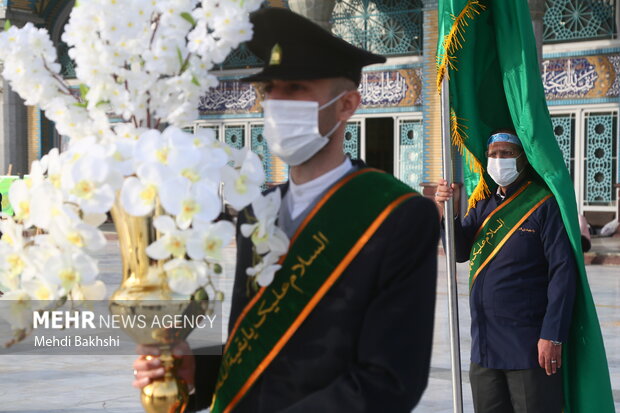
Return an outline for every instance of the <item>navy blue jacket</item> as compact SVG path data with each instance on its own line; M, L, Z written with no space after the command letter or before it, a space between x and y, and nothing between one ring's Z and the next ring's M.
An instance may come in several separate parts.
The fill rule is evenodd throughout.
M537 344L540 338L564 342L568 335L574 299L577 269L573 251L563 223L557 201L552 197L531 214L508 240L497 254L478 275L470 293L471 327L472 344L471 361L487 368L500 369L527 369L539 366ZM484 220L503 200L495 193L490 198L480 201L463 220L455 219L455 249L457 262L468 261L476 232ZM522 185L517 183L507 188L507 198Z

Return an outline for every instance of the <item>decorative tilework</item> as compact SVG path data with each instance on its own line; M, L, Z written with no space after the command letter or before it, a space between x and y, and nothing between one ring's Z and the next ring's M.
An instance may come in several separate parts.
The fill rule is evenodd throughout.
M263 125L251 125L251 150L257 154L261 158L266 175L266 182L264 186L264 190L271 185L278 184L286 181L288 177L288 166L278 158L271 154L263 135Z
M555 137L562 152L565 164L572 177L574 170L574 143L575 145L574 115L570 114L571 115L552 115L551 118Z
M422 108L424 121L423 126L423 144L424 149L423 160L423 182L437 182L443 175L441 158L442 158L441 129L441 110L440 99L435 82L437 71L436 48L438 40L438 0L425 0L424 19L424 35L423 78L431 80L423 82L423 98L424 104Z
M543 66L542 79L547 100L582 99L591 99L620 96L620 89L618 85L619 55L605 55L551 59L543 60Z
M69 48L67 44L61 41L56 47L57 51L57 55L58 61L61 66L61 70L60 72L64 79L76 79L75 68L75 63L70 57L68 53Z
M591 56L603 54L615 54L620 53L620 48L616 47L611 48L588 49L584 50L573 50L560 52L548 53L543 54L544 59L552 59L557 58L572 57Z
M620 76L617 74L620 74L620 55L609 55L607 57L613 67L614 72L616 76L608 92L609 96L620 96Z
M344 153L348 155L352 159L359 159L360 155L361 121L354 121L352 122L348 122L345 129L344 138Z
M229 145L235 148L240 149L245 146L245 127L241 125L242 126L225 125L224 130L224 141Z
M332 17L333 33L357 46L373 52L385 55L399 55L422 54L422 1L415 0L337 0Z
M400 154L399 167L401 180L409 185L417 191L422 191L420 184L423 180L423 148L422 125L422 121L414 120L401 120L399 123L399 136Z
M545 42L560 42L580 40L588 40L606 38L612 38L616 32L615 21L615 1L605 0L547 0L547 9L543 18L544 26L543 38Z
M585 169L585 201L591 205L611 205L615 198L615 192L612 186L612 181L614 173L614 145L617 138L616 130L617 126L617 113L586 114Z
M422 69L417 67L378 71L369 71L363 72L359 90L362 96L362 102L359 109L361 113L384 111L410 111L422 105ZM200 117L205 118L211 115L238 117L257 117L262 111L260 104L263 98L257 88L250 84L242 83L235 79L221 79L218 87L212 89L200 99L199 106Z
M238 47L230 53L224 62L221 66L225 69L245 68L252 67L257 67L261 66L265 63L249 50L245 43L243 43Z

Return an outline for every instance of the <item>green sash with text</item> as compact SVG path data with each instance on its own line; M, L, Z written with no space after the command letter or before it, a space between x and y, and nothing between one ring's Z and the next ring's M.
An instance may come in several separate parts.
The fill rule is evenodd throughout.
M470 270L469 285L471 289L478 275L495 256L506 242L529 216L541 205L553 195L545 186L537 182L529 181L496 208L484 221L474 237L474 241L470 256Z
M259 290L242 312L231 333L225 348L211 408L212 413L230 412L279 352L391 212L406 200L417 195L410 187L383 172L371 169L363 169L344 177L325 194L301 225L292 239L289 251L280 261L282 267L276 274L271 284Z

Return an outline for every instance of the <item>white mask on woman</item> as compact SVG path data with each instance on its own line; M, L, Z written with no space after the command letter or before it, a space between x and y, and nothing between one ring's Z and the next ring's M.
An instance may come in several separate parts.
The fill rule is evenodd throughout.
M264 133L270 152L279 157L287 164L291 166L300 165L312 157L329 142L329 138L340 125L341 121L337 122L333 128L324 136L320 135L318 123L318 112L334 103L344 95L346 91L319 107L318 102L312 101L282 100L271 99L265 100L262 104L264 111Z
M488 158L487 171L491 177L499 186L504 187L508 186L516 180L520 173L517 168L517 160L522 154L515 158Z

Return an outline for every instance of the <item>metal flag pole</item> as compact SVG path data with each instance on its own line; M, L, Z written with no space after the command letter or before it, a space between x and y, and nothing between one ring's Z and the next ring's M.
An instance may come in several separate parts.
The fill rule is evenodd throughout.
M449 317L452 376L453 409L454 413L463 413L463 408L460 345L460 340L458 310L458 297L456 273L456 265L454 245L454 207L452 199L444 203L445 241L445 251L447 267L448 289L448 301ZM450 186L453 182L452 149L450 127L449 84L447 76L443 77L441 89L441 110L442 132L442 154L443 176Z

